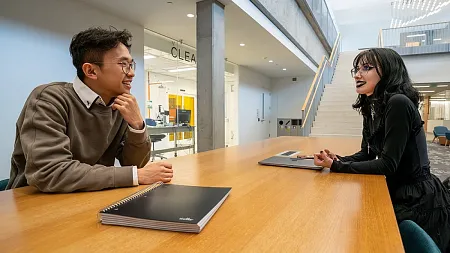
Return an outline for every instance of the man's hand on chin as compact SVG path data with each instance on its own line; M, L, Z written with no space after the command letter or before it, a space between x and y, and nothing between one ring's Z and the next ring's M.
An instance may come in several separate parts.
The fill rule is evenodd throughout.
M121 95L120 95L116 98L112 107L113 110L117 110L120 112L124 119L133 129L140 130L144 128L144 122L142 117L140 113L140 110L135 97L134 96L130 94L125 93Z

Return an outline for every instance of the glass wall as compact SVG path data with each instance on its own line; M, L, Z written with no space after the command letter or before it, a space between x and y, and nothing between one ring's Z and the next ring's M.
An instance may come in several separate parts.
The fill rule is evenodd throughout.
M450 120L450 90L448 90L438 94L430 99L430 107L429 120Z
M443 23L439 23L413 26L387 29L383 29L380 35L379 42L379 46L389 48L396 50L399 54L404 55L439 53L450 52L450 22L445 22Z
M337 30L334 24L325 0L308 0L306 1L313 15L327 40L328 43L332 48L334 44L337 37Z
M197 126L197 56L196 49L180 42L146 30L144 42L144 54L146 93L146 104L145 117L150 127L172 127ZM237 109L237 88L238 81L237 66L227 62L225 64L225 84L226 116L225 120L226 138L226 146L238 145L237 132L237 115L234 113ZM195 137L193 132L180 132L176 133L166 133L164 138L155 144L155 150L161 150L191 145L195 143ZM162 153L164 157L169 158L193 153L193 149L186 149L182 150Z

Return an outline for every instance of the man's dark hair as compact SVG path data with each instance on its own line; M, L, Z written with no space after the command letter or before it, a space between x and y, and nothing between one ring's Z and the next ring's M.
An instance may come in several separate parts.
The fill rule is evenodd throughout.
M115 30L108 30L98 27L90 28L75 35L72 39L70 46L70 53L72 57L73 63L77 71L77 76L83 81L85 76L82 69L82 65L85 63L102 62L105 53L110 50L116 47L121 43L127 47L130 51L132 36L130 32L126 30L121 31Z

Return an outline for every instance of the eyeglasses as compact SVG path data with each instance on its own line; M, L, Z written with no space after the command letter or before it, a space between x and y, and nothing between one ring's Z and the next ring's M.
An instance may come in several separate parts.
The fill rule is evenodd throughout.
M122 69L123 73L127 75L131 70L135 71L136 69L136 62L134 61L130 62L132 63L122 62L116 62L118 63L112 62L113 63L105 62L90 62L93 64L118 64L122 66Z
M366 65L365 65L360 68L356 67L358 68L351 69L351 71L350 71L353 78L355 77L358 72L362 75L363 75L367 74L368 70L369 72L370 70L375 68L374 66Z

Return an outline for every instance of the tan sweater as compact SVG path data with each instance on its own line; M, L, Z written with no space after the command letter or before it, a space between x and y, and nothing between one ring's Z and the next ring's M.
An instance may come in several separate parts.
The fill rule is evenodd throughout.
M53 83L42 85L34 89L28 98L17 121L15 143L11 161L11 172L10 179L7 189L31 185L44 192L94 191L106 188L132 186L133 182L132 166L142 167L148 162L150 154L150 141L146 131L142 133L134 133L128 130L128 124L118 111L95 103L88 109L82 102L75 92L71 83ZM114 167L115 157L119 160L122 167Z

